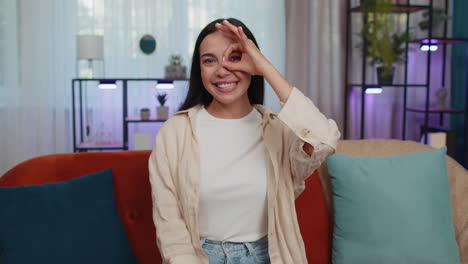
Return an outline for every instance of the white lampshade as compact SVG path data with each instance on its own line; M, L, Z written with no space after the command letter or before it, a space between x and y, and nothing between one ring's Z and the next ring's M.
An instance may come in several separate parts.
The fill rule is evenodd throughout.
M77 58L80 59L90 59L103 60L103 36L101 35L78 35L77 38Z

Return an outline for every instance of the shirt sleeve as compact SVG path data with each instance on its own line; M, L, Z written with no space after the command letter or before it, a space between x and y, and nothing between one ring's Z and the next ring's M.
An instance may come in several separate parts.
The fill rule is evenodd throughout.
M305 96L301 91L294 87L286 102L277 117L286 124L291 129L291 135L288 137L289 155L291 170L295 191L296 199L305 188L305 179L311 175L314 171L320 167L323 162L327 157L335 152L339 139L341 135L335 121L326 117L319 110L310 99ZM304 143L309 143L313 148L313 152L310 157L303 149Z
M166 152L166 147L167 143L164 139L164 133L162 128L157 135L156 140L156 147L152 152L149 159L149 174L151 187L153 206L153 218L156 229L156 241L162 257L164 264L184 264L188 263L201 264L201 262L197 256L194 248L191 242L190 234L181 213L178 201L178 196L170 169Z

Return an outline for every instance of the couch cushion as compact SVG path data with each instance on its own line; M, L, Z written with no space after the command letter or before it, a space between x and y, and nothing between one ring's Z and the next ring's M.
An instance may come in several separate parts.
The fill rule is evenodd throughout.
M100 171L112 167L114 179L114 191L119 215L126 231L127 237L140 264L154 264L161 263L161 257L157 249L155 229L152 218L152 206L151 193L149 181L148 162L150 151L117 151L113 152L99 152L55 154L37 157L20 163L0 178L0 186L11 186L41 184L64 181Z
M436 150L385 157L353 157L341 154L335 154L328 158L327 165L333 189L333 200L335 211L335 221L333 237L333 263L460 263L453 227L449 196L449 190L445 158L446 148Z
M46 263L50 264L59 263L118 263L125 264L136 263L136 259L129 245L121 222L118 215L114 197L112 171L110 169L64 182L35 185L0 188L0 234L2 262L7 264L12 263Z
M460 256L463 263L468 264L468 202L468 171L450 157L446 156L447 167L448 171L448 177L450 188L450 197L452 208L452 213L455 230L456 239L458 244ZM340 140L337 150L338 153L359 157L370 156L379 157L432 150L433 148L429 146L412 141L391 140L381 139L367 139L365 140ZM330 181L325 163L319 170L319 173L327 202L327 206L333 211L331 200L331 194Z

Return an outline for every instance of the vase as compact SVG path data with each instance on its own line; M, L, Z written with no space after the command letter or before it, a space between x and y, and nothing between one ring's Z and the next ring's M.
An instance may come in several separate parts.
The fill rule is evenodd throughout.
M141 109L140 112L140 119L143 120L149 120L150 114L150 110L148 109Z
M381 85L391 85L393 84L393 80L395 69L396 68L392 67L392 73L388 75L383 75L384 69L384 68L380 66L378 67L377 68L377 74L378 84Z
M158 107L157 108L157 119L160 120L167 120L168 118L168 113L169 108L165 106L160 106Z

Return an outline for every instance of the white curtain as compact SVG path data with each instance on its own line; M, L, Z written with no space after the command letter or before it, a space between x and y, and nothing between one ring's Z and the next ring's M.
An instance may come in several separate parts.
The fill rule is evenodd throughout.
M0 140L0 175L22 161L39 155L72 152L71 96L71 80L77 77L76 34L100 34L104 36L104 78L161 78L172 54L181 54L188 73L196 37L201 29L212 20L222 17L234 17L243 21L253 32L263 52L283 74L285 67L285 29L284 0L232 1L198 0L84 0L68 1L56 0L0 0L0 79L0 120L3 125ZM89 99L86 106L92 133L103 133L101 127L105 126L106 135L116 140L122 137L121 118L121 85L117 90L101 91L96 88L96 83L89 83L86 89ZM140 107L149 107L153 112L157 104L155 96L156 92L152 83L130 83L129 88L129 115L137 115ZM168 91L170 112L174 112L184 98L186 84L176 84L176 89ZM156 52L145 56L138 48L139 39L145 34L152 34L157 42ZM271 88L267 87L264 104L277 112L280 108L279 101ZM154 125L136 124L129 126L129 133L147 131L154 133L158 130Z
M297 0L295 1L286 1L287 40L286 49L286 78L306 94L325 115L336 120L341 130L343 119L343 101L345 38L345 0Z
M73 1L36 0L1 0L0 12L2 17L0 52L2 56L0 61L2 80L0 95L0 118L2 125L0 148L0 174L23 160L39 155L60 152L66 152L71 149L70 110L70 81L74 74L74 55L75 15L72 11L76 9Z

